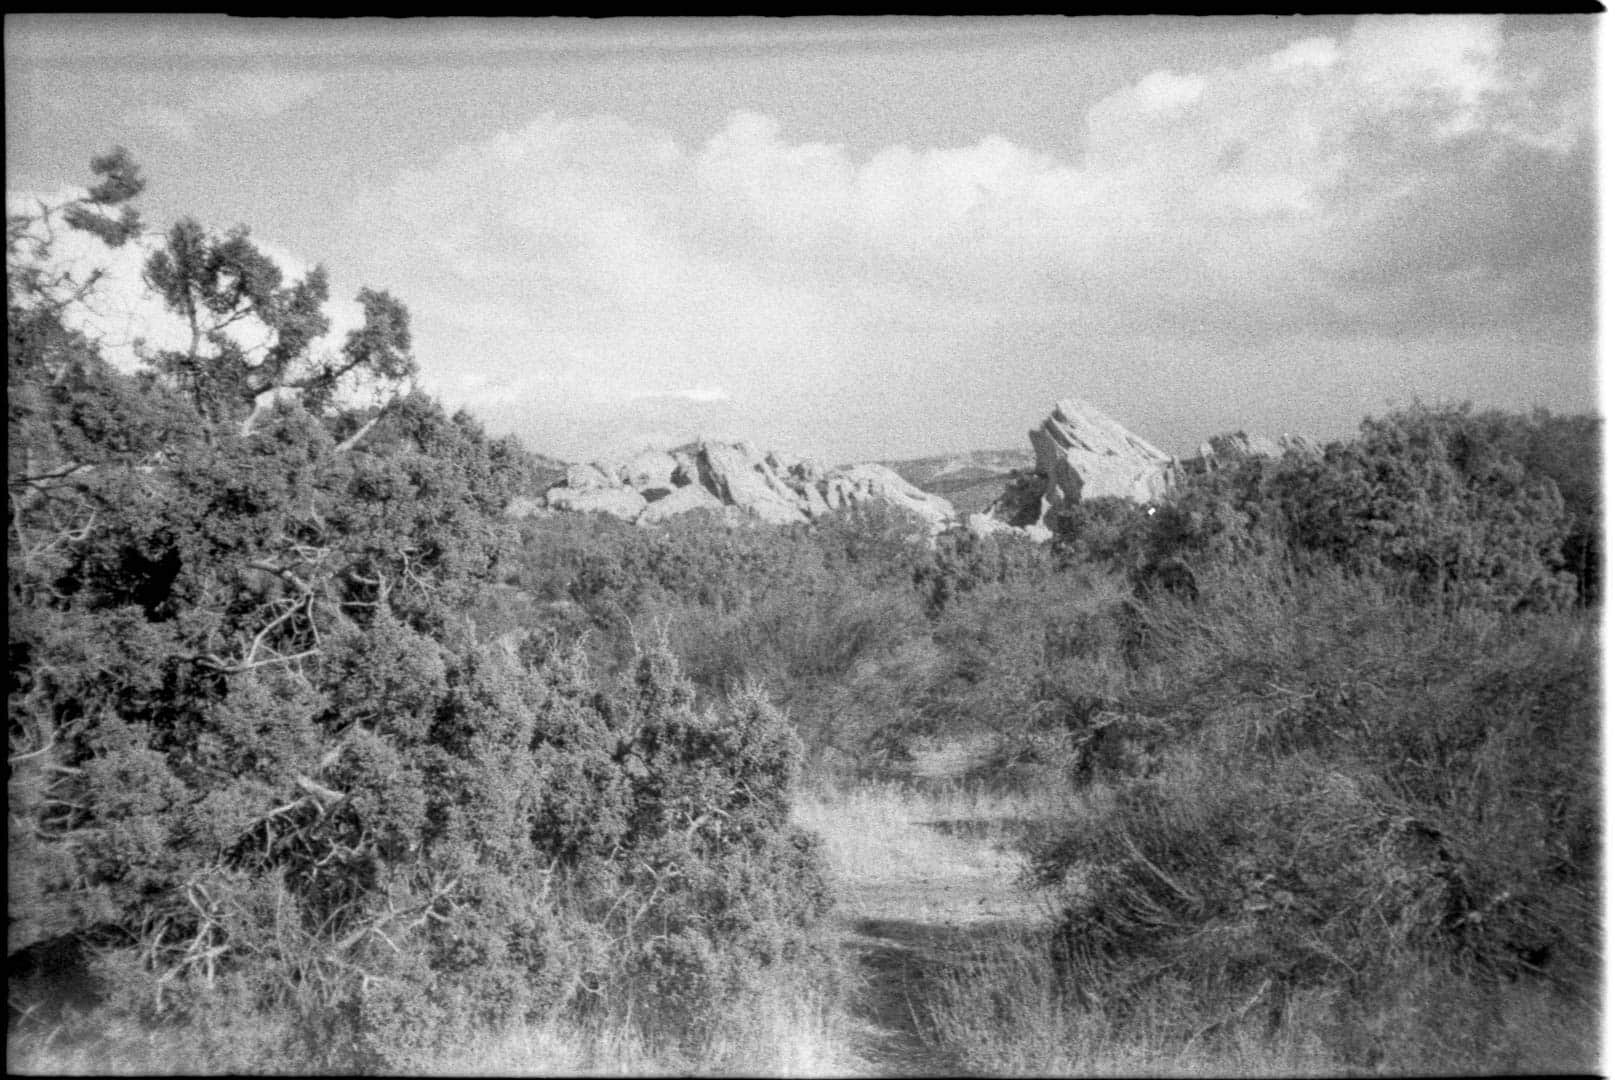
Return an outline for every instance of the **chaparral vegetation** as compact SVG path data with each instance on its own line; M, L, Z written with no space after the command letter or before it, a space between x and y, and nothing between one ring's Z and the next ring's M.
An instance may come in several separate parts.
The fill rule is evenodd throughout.
M289 280L246 231L177 222L147 264L147 284L191 331L187 349L143 349L136 370L116 367L71 318L97 282L50 269L50 246L67 229L119 246L139 235L140 168L120 150L97 158L85 196L8 220L9 1061L25 1071L1293 1073L1590 1071L1596 1068L1602 955L1598 668L1602 517L1597 418L1416 404L1364 422L1356 438L1191 475L1155 507L1095 498L1061 509L1050 540L932 529L899 510L860 504L797 527L748 526L699 510L650 529L596 514L506 515L511 501L543 489L542 460L416 390L408 308L385 291L362 290L363 324L329 352L325 273ZM880 890L950 872L937 844L963 859L980 908L1018 896L1012 921L893 914ZM850 937L924 931L927 949L858 952Z

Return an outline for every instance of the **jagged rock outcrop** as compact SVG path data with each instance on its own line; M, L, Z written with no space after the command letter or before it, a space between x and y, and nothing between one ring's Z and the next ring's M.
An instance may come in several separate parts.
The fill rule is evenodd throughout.
M924 492L910 484L889 468L876 464L860 464L838 470L820 482L823 499L830 510L865 502L884 502L910 511L926 519L934 531L939 531L954 519L953 506L942 497Z
M1037 461L1036 468L1048 481L1044 496L1052 508L1079 501L1084 497L1117 496L1139 502L1150 502L1166 494L1173 484L1174 459L1094 407L1076 398L1058 402L1050 416L1029 434Z
M550 509L601 512L650 525L696 509L726 509L764 523L786 525L807 522L831 511L859 504L880 503L905 508L925 518L934 534L948 527L956 519L952 507L945 498L921 491L884 466L867 464L827 470L810 461L789 460L776 453L762 454L749 443L727 443L706 440L667 452L647 451L619 464L570 465L565 480L545 493Z
M1279 458L1289 451L1309 456L1323 454L1321 445L1309 437L1287 433L1280 435L1276 440L1260 435L1250 435L1242 430L1212 436L1199 447L1197 454L1182 463L1186 471L1196 474L1215 471L1254 457Z
M667 495L649 503L635 520L637 524L646 526L663 523L680 514L700 510L708 510L722 512L725 508L723 503L699 484L691 484L674 489Z
M575 489L564 487L551 488L547 495L548 506L552 509L576 512L593 512L606 513L627 521L635 521L647 507L647 501L643 495L628 486L602 487Z
M1093 406L1076 398L1059 401L1050 416L1029 434L1036 460L1032 482L1021 485L1019 493L1005 492L1020 505L1003 505L999 512L1011 521L1032 516L1030 498L1037 495L1036 522L1050 527L1057 512L1090 497L1117 496L1141 503L1162 499L1176 483L1178 471L1175 459L1135 434Z
M621 482L594 464L569 464L566 469L566 474L563 482L566 489L570 491L582 491L617 487Z
M673 476L680 464L671 453L657 451L645 451L614 468L613 473L618 481L639 491L649 500L656 500L672 492L675 487Z
M725 505L735 506L769 524L793 524L808 520L807 510L799 503L797 495L784 481L772 465L748 443L729 444L702 442L694 453L695 476L701 485Z
M567 466L565 480L549 489L542 504L552 510L602 512L650 526L694 510L721 510L726 518L784 525L805 523L832 512L863 503L900 507L926 519L933 534L958 526L981 538L1016 530L1038 542L1049 540L1059 512L1085 499L1112 496L1147 504L1167 497L1184 473L1200 473L1253 457L1277 457L1287 452L1322 453L1316 441L1286 433L1275 440L1239 431L1211 437L1194 456L1181 463L1083 400L1063 399L1039 426L1029 432L1035 467L1012 470L1012 480L984 514L958 515L948 499L913 485L892 468L874 463L828 469L772 452L763 454L750 444L704 440L667 451L644 451L622 462ZM506 513L518 517L541 511L534 499L515 499Z

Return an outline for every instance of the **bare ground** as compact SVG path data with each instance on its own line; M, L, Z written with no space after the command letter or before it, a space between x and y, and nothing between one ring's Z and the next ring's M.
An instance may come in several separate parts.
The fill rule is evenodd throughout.
M893 789L875 789L806 803L798 813L803 823L824 836L838 899L844 950L860 987L853 998L853 1054L861 1074L880 1076L957 1075L962 1066L927 1037L926 988L931 979L997 933L1031 924L1045 916L1035 899L1017 886L1023 858L1006 847L997 808L977 800L936 798Z

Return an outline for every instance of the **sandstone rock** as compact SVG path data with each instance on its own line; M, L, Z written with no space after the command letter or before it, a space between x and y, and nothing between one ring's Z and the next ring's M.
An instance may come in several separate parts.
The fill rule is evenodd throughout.
M955 521L954 509L946 499L924 492L887 467L872 464L856 465L827 471L812 461L791 459L774 452L763 454L747 442L727 443L705 440L666 452L646 452L618 465L569 467L566 482L549 490L548 505L559 510L591 510L605 512L652 525L693 509L725 509L726 520L797 525L835 510L860 504L879 503L902 507L924 518L934 534Z
M1172 457L1128 430L1096 408L1075 398L1058 401L1052 414L1029 434L1037 461L1037 472L1044 478L1042 523L1050 524L1052 514L1085 498L1117 496L1141 503L1159 500L1174 486L1177 471Z
M1022 532L1031 540L1036 543L1047 543L1053 540L1052 529L1040 523L1035 523L1020 528Z
M766 460L747 443L729 444L702 442L693 457L700 484L723 503L735 506L764 521L775 524L792 524L807 520L806 511L799 505L796 494L779 477Z
M651 491L669 492L676 486L673 479L678 463L672 454L661 451L647 450L618 465L612 470L618 480L651 498Z
M910 484L889 468L875 464L860 464L833 471L822 483L826 506L835 507L861 503L882 502L911 511L925 519L934 533L943 529L954 519L953 507L945 498L924 492Z
M1211 436L1199 449L1199 457L1206 460L1237 461L1256 456L1272 458L1280 456L1282 451L1278 443L1261 435L1249 435L1242 431Z
M619 480L594 464L571 464L566 467L565 487L575 492L603 488L614 488L620 486Z
M709 510L721 512L725 509L724 504L702 486L694 484L675 488L670 494L649 503L640 514L635 523L648 526L662 523L677 515L698 510Z
M568 486L551 488L546 495L550 508L575 512L596 512L609 514L632 522L646 509L647 503L642 495L628 487L618 486L575 489Z
M793 484L793 488L798 491L798 497L802 507L809 517L815 519L830 512L830 507L824 495L816 484L804 483L799 487Z
M1004 520L987 513L972 513L965 518L965 528L977 538L984 539L995 534L1019 532L1015 526Z

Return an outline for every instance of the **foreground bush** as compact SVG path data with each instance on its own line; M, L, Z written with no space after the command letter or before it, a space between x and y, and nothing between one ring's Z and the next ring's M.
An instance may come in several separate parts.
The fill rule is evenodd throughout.
M8 479L10 926L14 1024L127 1024L273 1030L264 1061L288 1069L399 1068L466 1032L567 1012L633 1016L659 1037L685 1039L762 970L803 958L824 902L815 845L787 825L785 802L801 750L783 717L754 689L701 709L665 647L640 649L624 682L596 675L580 653L508 636L496 644L468 615L494 611L514 532L500 513L529 471L520 449L400 384L413 370L407 312L386 294L361 292L366 320L335 356L313 354L311 342L325 329L323 272L289 284L239 229L222 236L182 221L147 268L152 283L198 331L188 352L159 352L134 376L116 370L63 319L85 292L40 270L50 234L43 222L19 219L8 229L11 423ZM127 232L106 212L139 191L126 182L43 212L117 240ZM248 356L225 329L243 321L266 334L265 353ZM380 408L344 397L363 378L389 396ZM97 172L128 179L133 168L122 154L96 160Z
M1274 1025L1323 994L1346 1015L1426 972L1447 972L1461 981L1523 980L1587 1005L1596 987L1599 951L1596 640L1589 626L1565 616L1452 615L1389 595L1373 582L1336 574L1287 577L1246 572L1213 576L1199 604L1165 605L1154 610L1155 658L1107 720L1138 742L1133 768L1095 774L1091 815L1034 851L1036 877L1064 897L1053 953L1072 1002L1119 1018L1178 994L1194 1001L1201 1038L1252 1018ZM1336 1048L1375 1042L1347 1021Z

